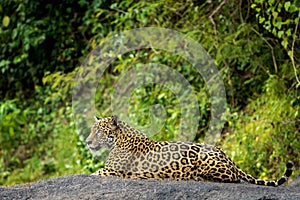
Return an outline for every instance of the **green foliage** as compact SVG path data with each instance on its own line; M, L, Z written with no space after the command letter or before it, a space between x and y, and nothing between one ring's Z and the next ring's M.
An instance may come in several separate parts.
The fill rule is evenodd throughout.
M300 11L300 5L298 0L290 1L279 1L271 0L267 1L255 0L250 6L257 12L256 17L265 30L273 34L276 38L280 39L282 45L285 49L288 48L288 45L291 45L292 41L295 37L298 38L299 36L295 30L296 25L299 23Z
M86 46L85 33L81 27L86 13L81 11L87 9L87 2L81 1L62 1L59 5L55 2L46 2L23 0L25 1L4 1L1 3L0 16L2 20L2 26L0 26L0 70L1 78L0 83L2 87L0 94L1 98L7 97L13 98L17 95L28 96L36 85L40 85L45 71L63 71L68 72L73 70L78 62L78 60L84 51Z
M31 181L58 175L73 173L79 170L78 165L81 161L80 153L77 150L77 146L80 142L74 130L72 119L71 107L67 105L56 110L53 110L50 105L38 99L25 109L22 109L25 105L16 99L14 100L8 100L2 103L0 107L1 112L0 135L1 156L0 165L0 184L13 184ZM47 88L36 88L36 95L41 97ZM65 146L71 147L67 150Z
M180 133L180 121L182 117L182 105L180 105L180 100L186 99L188 96L176 96L167 86L162 84L164 78L157 77L156 82L152 83L148 82L145 86L137 80L133 80L132 84L140 86L136 88L133 86L128 85L125 89L132 87L135 89L130 96L130 102L123 102L129 105L128 110L129 116L123 116L125 113L118 113L120 118L125 117L129 118L132 126L138 127L142 131L147 132L149 137L156 140L166 140L171 141L177 139ZM143 65L138 63L138 61L152 63L160 63L169 67L177 73L183 76L191 85L194 93L195 93L200 105L199 126L199 131L208 125L210 108L209 107L209 101L206 88L204 87L204 83L198 71L189 63L178 56L173 56L166 52L157 50L154 52L149 52L146 50L142 50L137 52L124 55L115 62L113 69L108 69L101 78L98 84L96 95L97 116L101 117L105 117L112 114L112 110L110 108L115 88L114 84L119 82L126 83L130 81L130 77L126 79L128 81L120 80L120 76L130 70L137 70L142 69ZM134 73L135 78L139 76L139 74ZM194 137L200 137L202 133ZM145 74L143 70L139 73ZM117 77L115 73L121 74ZM153 118L149 118L152 113ZM187 90L185 88L181 90Z
M286 91L285 84L276 77L270 77L266 83L264 90L264 94L257 98L250 101L245 110L239 113L229 113L229 130L223 143L223 148L236 163L244 170L260 178L267 179L276 179L284 172L287 161L291 160L297 165L300 154L299 149L300 145L299 136L299 120L300 108L299 104L295 102L295 97L293 93L282 94L282 91ZM299 169L296 168L295 174L299 173Z
M300 33L299 29L300 17L300 4L298 0L290 1L276 1L272 0L266 1L255 0L250 6L257 12L256 17L263 28L272 34L276 38L270 41L277 43L278 39L283 47L291 60L291 65L293 68L293 70L289 70L294 73L295 78L297 81L297 87L300 87L300 81L298 76L299 72L299 63L300 59L298 55L300 54L300 49L295 47L299 46L299 37ZM275 56L273 54L273 59L276 70L277 71ZM270 43L265 40L269 45L272 50L272 47Z
M25 1L4 1L0 6L0 72L1 76L0 129L0 185L8 185L74 173L91 173L104 165L104 159L97 161L86 148L84 141L86 135L78 135L75 129L71 106L71 93L79 63L86 55L89 50L94 48L107 37L119 32L136 28L154 26L173 29L185 34L201 44L216 62L225 84L227 99L227 124L220 144L238 165L246 171L262 178L277 178L283 170L286 160L293 160L299 173L299 109L300 96L298 84L299 64L299 1L207 1L203 2L170 0L164 1L105 1L89 0L54 2ZM155 49L142 49L118 57L105 72L99 81L96 97L97 116L102 117L111 115L111 96L115 90L115 84L126 71L145 63L158 63L163 64L180 74L189 82L199 101L199 129L194 141L201 141L210 121L211 102L207 93L206 83L192 65L179 56ZM157 140L173 140L180 130L181 109L178 97L167 88L157 84L149 84L144 87L136 88L130 97L129 106L130 120L140 129L150 123L149 113L152 106L158 104L164 107L166 122L153 127L155 134L149 136ZM164 112L156 115L163 116Z
M10 100L3 102L1 102L0 107L0 145L2 150L0 152L1 158L0 163L0 167L2 170L1 176L9 176L9 168L15 166L19 166L21 161L18 155L19 154L18 149L20 146L24 148L24 144L28 144L33 136L34 135L26 135L22 134L24 127L27 123L27 118L31 111L28 109L22 110L16 106L17 100ZM10 155L13 151L16 156ZM31 152L24 152L25 154Z

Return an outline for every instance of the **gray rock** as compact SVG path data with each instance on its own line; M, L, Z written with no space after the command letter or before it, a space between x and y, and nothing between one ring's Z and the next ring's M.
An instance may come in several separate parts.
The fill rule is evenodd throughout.
M26 200L37 199L120 199L225 199L272 200L289 199L291 200L300 199L300 176L296 177L290 184L277 187L258 186L246 183L237 184L231 183L197 182L157 181L135 180L127 180L116 177L99 177L87 175L72 175L70 176L58 177L27 184L18 185L9 187L0 187L0 200L22 199Z

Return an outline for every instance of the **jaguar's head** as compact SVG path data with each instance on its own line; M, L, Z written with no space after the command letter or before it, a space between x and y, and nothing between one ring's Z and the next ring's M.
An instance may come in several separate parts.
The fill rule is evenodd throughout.
M113 148L117 134L121 131L120 129L118 117L116 116L109 117L100 119L101 118L94 117L95 121L95 122L92 127L89 136L87 137L86 142L90 150L95 151L99 150L100 148L105 147L110 149Z

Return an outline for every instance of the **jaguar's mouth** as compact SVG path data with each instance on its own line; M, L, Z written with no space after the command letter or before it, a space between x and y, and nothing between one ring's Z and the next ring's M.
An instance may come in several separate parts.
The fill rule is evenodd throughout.
M99 150L101 147L100 145L96 146L97 147L89 146L88 144L88 148L92 151L94 152Z

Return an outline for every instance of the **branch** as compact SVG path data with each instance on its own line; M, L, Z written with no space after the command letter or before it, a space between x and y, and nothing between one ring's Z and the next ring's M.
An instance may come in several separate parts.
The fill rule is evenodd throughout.
M215 21L214 23L213 17L221 8L226 2L226 0L222 1L219 5L209 16L209 18L214 27L214 31L217 36L217 31Z
M253 28L251 28L254 32L264 40L271 50L273 62L275 70L276 75L278 71L278 69L275 56L273 47L272 46L258 31Z
M295 76L297 83L298 83L296 87L299 87L300 85L300 81L297 74L297 71L294 58L294 46L296 38L297 31L299 23L300 14L300 10L299 9L298 17L296 25L295 30L293 37L291 52L290 54L288 51L288 55L290 56L292 63L292 64L294 71Z

